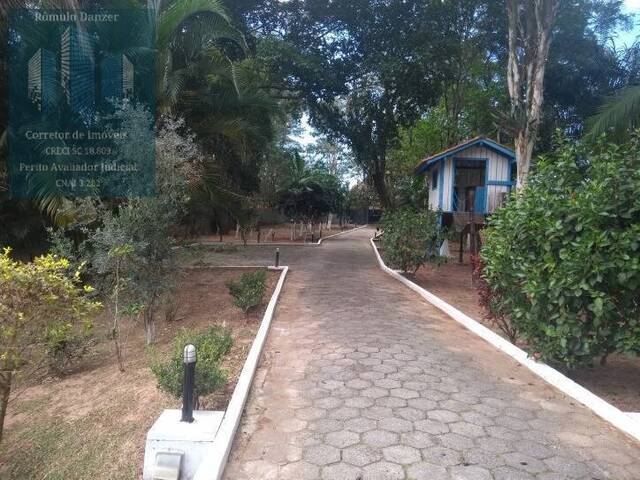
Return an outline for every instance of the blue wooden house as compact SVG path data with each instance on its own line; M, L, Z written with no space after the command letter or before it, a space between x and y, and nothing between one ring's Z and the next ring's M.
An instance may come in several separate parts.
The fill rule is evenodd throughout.
M514 151L505 146L484 137L476 137L423 160L416 166L415 175L424 175L429 189L429 204L432 209L442 211L446 217L459 212L473 212L484 215L491 214L501 206L515 182L516 174L516 163Z

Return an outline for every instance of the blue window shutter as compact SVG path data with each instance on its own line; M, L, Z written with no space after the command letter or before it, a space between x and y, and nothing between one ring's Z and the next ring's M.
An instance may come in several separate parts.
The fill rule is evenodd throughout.
M480 213L484 214L486 210L487 187L476 187L475 192L475 199L474 210L476 213Z

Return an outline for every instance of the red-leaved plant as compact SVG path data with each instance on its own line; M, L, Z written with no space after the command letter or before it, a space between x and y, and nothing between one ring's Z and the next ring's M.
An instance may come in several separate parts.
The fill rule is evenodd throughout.
M510 342L515 344L518 337L518 333L517 329L504 314L496 311L495 306L494 299L498 297L500 293L492 290L482 274L485 266L480 254L472 254L470 257L472 268L472 277L473 283L478 292L480 305L484 311L484 319L496 326L506 335Z

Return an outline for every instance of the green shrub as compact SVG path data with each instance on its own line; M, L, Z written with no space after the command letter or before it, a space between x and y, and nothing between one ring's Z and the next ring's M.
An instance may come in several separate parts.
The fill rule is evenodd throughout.
M267 275L265 270L259 270L259 271L243 273L237 281L230 281L228 284L229 293L234 297L234 305L239 308L245 313L261 304L263 298L266 290L266 283Z
M44 328L43 337L43 341L48 361L49 370L58 375L63 375L73 363L81 359L86 354L94 339L90 334L92 327L91 323L86 323L80 328L69 322L65 321L58 321L51 323Z
M227 380L226 375L220 368L220 363L222 359L229 351L233 343L231 335L229 330L215 325L203 332L198 332L191 330L182 330L174 340L168 361L162 361L157 359L152 362L151 369L157 380L159 388L175 397L180 398L182 394L184 370L183 359L183 349L188 344L193 344L196 349L197 359L195 375L195 399L196 407L198 406L200 397L211 393L225 384Z
M0 442L2 438L3 425L14 376L20 370L24 371L41 363L43 355L48 355L48 360L64 357L67 352L64 345L74 339L77 331L84 328L89 328L91 315L102 306L98 303L90 300L89 296L93 290L90 286L81 284L81 269L70 270L69 261L50 254L36 258L31 262L25 263L11 259L10 248L0 249L0 372Z
M382 246L384 257L394 268L398 268L407 273L414 273L427 261L439 261L438 249L442 242L442 232L439 225L437 213L430 210L426 210L422 212L417 212L411 208L403 208L384 213L381 224L383 230L382 241Z
M559 361L570 367L591 363L597 357L604 361L610 353L617 352L636 355L640 352L640 194L640 147L637 139L625 146L599 144L590 150L562 141L551 155L538 159L536 173L530 177L528 185L491 219L491 227L485 230L485 243L481 253L485 266L483 275L493 293L490 307L496 316L507 318L529 346L530 352L545 359Z

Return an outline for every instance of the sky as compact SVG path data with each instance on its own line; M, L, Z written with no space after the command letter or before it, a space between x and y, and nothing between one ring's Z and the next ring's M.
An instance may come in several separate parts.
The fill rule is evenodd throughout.
M629 45L635 41L636 37L640 35L640 0L625 0L625 7L627 12L631 13L636 14L637 18L635 20L635 28L628 32L621 32L618 37L617 43L625 43Z
M640 0L625 0L625 7L628 12L636 15L635 26L631 31L625 32L620 32L615 40L618 47L622 46L624 44L630 46L640 34ZM304 147L315 143L315 138L317 133L310 125L308 115L304 114L301 121L302 134L298 136L290 136L290 139L298 143Z
M630 11L636 10L636 11L640 10L640 0L627 0L625 1L625 5Z

